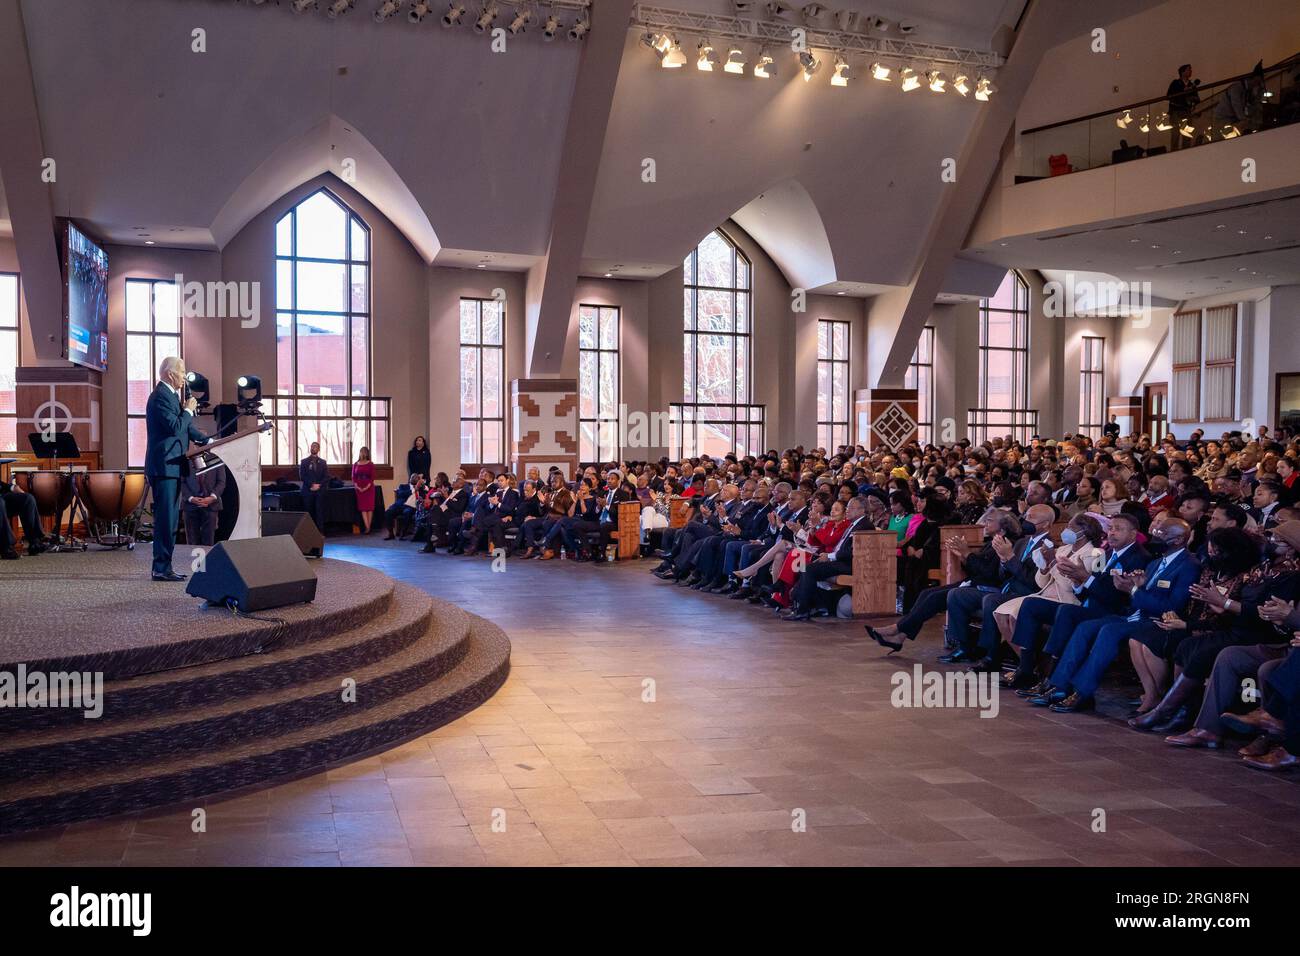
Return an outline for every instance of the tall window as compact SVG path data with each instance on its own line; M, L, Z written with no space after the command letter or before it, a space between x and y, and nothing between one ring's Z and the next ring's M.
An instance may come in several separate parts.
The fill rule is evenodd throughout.
M1080 367L1080 383L1079 432L1094 438L1101 438L1104 421L1104 362L1105 338L1085 335L1082 340Z
M1233 305L1205 309L1204 378L1204 417L1206 421L1231 421L1235 416L1235 402L1237 350L1237 305Z
M126 339L128 466L144 467L147 444L145 415L147 402L158 380L158 368L165 357L182 355L182 334L177 287L174 282L149 279L126 279Z
M370 395L370 229L330 191L318 190L284 215L276 225L277 392L293 401L276 400L279 431L274 453L276 463L292 463L306 455L313 440L321 442L323 458L332 463L350 463L361 446L368 445L377 464L387 462L386 427L372 419L369 403L352 399Z
M504 379L504 303L494 299L462 298L460 304L460 462L483 464L503 464L505 456L503 383Z
M1036 414L1028 408L1029 313L1028 286L1018 273L1009 270L993 298L981 300L980 311L979 368L979 404L968 427L972 441L1009 434L1026 441L1036 429Z
M1171 406L1172 420L1176 422L1194 422L1200 419L1201 322L1201 312L1194 311L1174 314L1172 321L1172 384L1173 392Z
M839 446L849 444L850 322L819 319L818 326L817 398L818 425L817 430L817 444L833 454Z
M935 331L932 326L926 326L922 330L905 378L905 387L918 390L918 440L922 443L934 443L934 417L935 395L934 370L934 351Z
M15 451L18 445L16 397L16 372L19 362L19 335L20 291L19 275L11 273L0 273L0 451Z
M579 459L584 462L612 462L618 459L619 375L619 337L620 311L616 306L579 305L579 414L580 436Z
M674 447L680 454L721 456L734 451L744 454L762 452L762 407L751 405L751 262L721 231L713 231L684 259L684 402L674 407Z

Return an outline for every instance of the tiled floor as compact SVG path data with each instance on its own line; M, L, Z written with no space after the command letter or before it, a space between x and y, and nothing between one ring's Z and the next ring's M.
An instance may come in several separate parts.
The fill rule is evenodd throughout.
M890 704L891 676L938 654L938 621L903 653L886 659L853 622L783 623L758 608L674 587L650 577L648 562L611 566L516 561L494 574L488 560L419 555L411 545L331 538L331 556L364 562L496 621L514 641L512 675L495 699L457 722L379 757L206 807L206 833L193 833L191 808L0 841L0 864L543 865L998 865L1138 865L1291 864L1300 859L1300 781L1249 771L1230 753L1182 752L1100 715L1054 715L1002 694L997 717L983 720L973 709L899 709ZM1104 810L1104 833L1093 829Z

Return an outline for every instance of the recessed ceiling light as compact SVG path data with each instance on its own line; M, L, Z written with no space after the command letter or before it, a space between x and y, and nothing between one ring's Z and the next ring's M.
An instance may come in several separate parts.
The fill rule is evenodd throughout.
M612 273L608 272L604 273L604 277L608 278L612 277Z
M1132 238L1128 241L1131 243L1139 243L1141 240L1138 238Z
M1216 231L1217 230L1222 230L1226 228L1226 224L1219 224L1215 226Z
M1159 244L1152 244L1150 248L1153 249L1157 249L1161 248Z
M481 269L485 269L486 268L486 264L482 263L478 263L477 268Z
M156 241L149 239L151 240L145 240L145 244L148 245L154 245Z
M1240 229L1236 231L1238 235L1246 235L1246 230L1242 229Z
M1265 235L1264 238L1266 240L1272 240L1274 237L1271 235Z
M1179 250L1173 250L1172 253L1174 255L1181 255L1183 251Z
M844 291L839 291L835 294L842 296L846 294Z

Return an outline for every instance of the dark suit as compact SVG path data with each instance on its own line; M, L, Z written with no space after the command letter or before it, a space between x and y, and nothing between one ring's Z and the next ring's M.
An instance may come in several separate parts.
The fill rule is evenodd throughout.
M319 455L310 455L301 461L299 471L305 510L310 514L321 533L325 534L324 502L325 498L324 493L328 486L329 479L327 463ZM315 491L311 490L312 484L319 484L319 490Z
M10 520L11 516L17 516L20 520L29 548L42 543L44 538L35 497L5 482L0 482L0 550L9 550L14 548L16 542L11 529Z
M977 645L986 655L993 655L1000 645L1000 633L993 618L996 608L1007 601L1036 592L1035 568L1031 555L1044 547L1048 535L1044 534L1034 538L1022 538L1014 544L1012 556L1006 561L999 563L994 579L1001 583L995 589L965 588L950 592L947 603L948 621L945 630L945 637L949 646L964 646L972 655ZM971 638L970 622L977 615L981 621L981 630L977 641Z
M222 465L198 475L187 475L182 482L182 510L185 522L187 542L191 545L212 546L214 542L218 516L222 508L222 497L226 484L226 467ZM206 507L191 503L190 498L205 498L214 495L215 501Z
M145 464L145 474L152 491L154 504L153 557L152 574L163 575L173 573L172 560L177 522L181 479L189 473L189 460L184 456L190 443L205 444L209 439L194 424L192 415L183 408L179 394L166 384L159 382L146 404L147 446Z
M829 553L829 560L817 560L807 565L796 581L792 594L795 607L806 612L812 609L820 582L840 575L852 573L853 532L862 527L866 515L862 515L849 525L840 540L834 552Z
M1127 641L1150 631L1160 631L1154 621L1168 611L1182 614L1189 601L1189 589L1199 579L1200 565L1188 551L1181 550L1173 558L1154 559L1146 568L1146 581L1131 596L1133 612L1129 616L1110 615L1085 622L1076 628L1051 678L1052 685L1061 690L1072 689L1083 698L1092 698L1106 669Z

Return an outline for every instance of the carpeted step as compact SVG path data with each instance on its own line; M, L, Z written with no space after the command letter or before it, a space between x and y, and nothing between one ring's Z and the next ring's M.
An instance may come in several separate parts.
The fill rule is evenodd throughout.
M0 833L10 833L214 797L220 794L255 786L269 785L331 765L388 749L450 721L485 702L505 680L509 670L510 642L499 628L481 618L471 617L464 655L453 669L426 684L368 707L350 705L347 713L276 736L262 736L144 764L114 765L83 772L74 768L57 774L0 785ZM435 614L444 614L451 606L438 601Z
M433 600L417 589L402 585L389 620L378 626L410 636L395 653L373 657L362 666L336 671L313 680L252 694L242 689L238 676L222 675L215 677L232 690L229 695L201 708L177 707L164 712L105 724L104 720L83 720L79 724L10 735L0 740L0 783L66 771L71 766L82 772L99 767L146 762L269 735L280 735L310 724L331 720L356 708L373 707L434 680L457 665L466 653L471 620L466 613L444 605L435 616ZM355 704L343 701L343 678L355 680Z
M0 752L5 736L61 728L65 734L79 733L84 725L106 725L120 721L208 706L241 695L252 695L313 680L358 667L394 653L416 640L424 630L420 617L427 615L432 604L425 593L412 586L390 582L382 611L333 635L299 643L270 644L260 653L106 683L104 687L104 711L102 717L87 721L79 710L65 708L0 710ZM448 620L461 612L453 607Z

